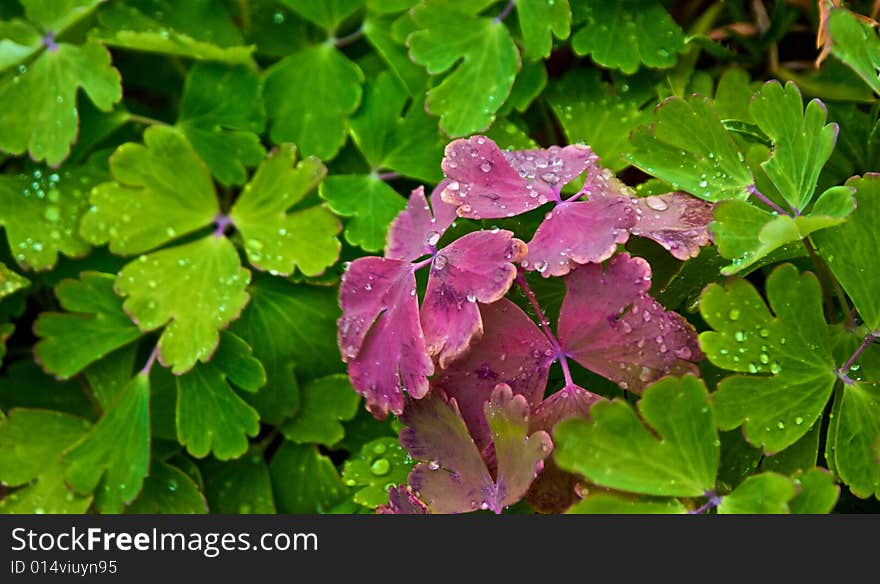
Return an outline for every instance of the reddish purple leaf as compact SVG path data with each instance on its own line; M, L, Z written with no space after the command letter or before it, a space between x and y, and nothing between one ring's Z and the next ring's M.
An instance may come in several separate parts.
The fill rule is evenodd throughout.
M430 511L423 501L417 498L410 487L405 485L392 486L389 492L389 504L379 506L376 510L376 514L392 514L425 515L430 514Z
M562 470L556 465L552 457L545 462L545 467L532 484L526 497L531 507L541 513L562 513L579 500L576 488L582 477ZM571 417L588 418L591 405L604 398L575 385L568 385L544 400L532 411L530 418L530 431L544 430L551 433L558 422Z
M713 204L702 200L682 192L673 192L662 195L631 199L635 212L635 225L629 230L633 235L651 238L668 250L677 259L684 260L699 255L700 247L710 244L708 225L712 220Z
M344 312L338 323L338 341L343 360L349 363L349 375L355 390L366 398L368 408L377 418L384 418L389 410L399 415L403 408L403 390L417 398L424 395L428 388L427 377L433 373L433 364L426 351L425 340L420 326L413 265L408 262L367 256L354 261L343 277L340 289L340 305Z
M629 198L618 196L604 196L596 194L589 201L561 203L546 215L545 221L539 226L528 246L528 253L522 265L527 269L536 270L545 277L565 275L579 264L604 261L614 254L618 244L626 242L629 236L628 229L632 227L635 221Z
M516 395L523 395L531 406L538 404L542 398L546 387L549 369L555 357L551 344L531 319L514 303L506 299L502 299L492 304L479 306L483 323L488 334L475 344L467 355L451 364L447 369L440 371L431 382L432 391L440 390L457 401L462 417L481 452L490 444L491 437L484 413L484 407L497 383L507 383Z
M449 181L443 180L430 195L430 207L421 186L411 192L406 208L394 219L389 229L385 254L386 258L412 261L435 252L437 243L456 217L456 207L442 201L439 195Z
M702 358L694 328L680 315L666 310L647 294L650 284L650 267L644 259L621 254L612 258L605 267L597 263L581 266L566 277L567 293L561 308L558 331L559 340L566 352L583 366L617 383L625 389L639 391L647 384L667 374L697 373L694 363Z
M520 500L537 474L543 467L543 462L553 448L550 436L542 431L528 434L528 403L523 396L514 395L509 386L498 384L484 408L491 432L497 463L497 478L493 479L460 414L454 398L447 398L439 392L433 392L423 400L409 402L401 421L407 426L399 432L401 443L418 463L409 475L409 485L434 513L459 513L482 509L501 513L504 508Z
M543 189L547 186L554 194L553 199L559 199L559 193L564 186L576 178L587 169L599 169L598 156L589 147L582 145L572 145L561 147L553 145L546 149L537 149L513 151L502 151L503 155L520 176L529 181L533 181Z
M476 303L492 303L503 297L509 289L516 275L516 268L512 262L519 262L524 256L526 249L524 242L514 238L512 232L504 230L476 231L466 235L439 251L433 261L421 312L421 321L429 354L438 357L442 369L468 350L472 339L478 339L482 336L483 326Z

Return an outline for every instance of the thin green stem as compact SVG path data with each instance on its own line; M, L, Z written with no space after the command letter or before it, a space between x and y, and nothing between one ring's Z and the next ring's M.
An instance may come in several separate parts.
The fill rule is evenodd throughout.
M831 283L833 276L827 266L816 252L809 238L803 238L803 242L810 256L817 273L822 288L823 300L827 320L833 324L837 322L831 290L835 287Z
M150 117L132 113L127 114L127 121L141 124L146 125L168 125L167 123L157 119Z

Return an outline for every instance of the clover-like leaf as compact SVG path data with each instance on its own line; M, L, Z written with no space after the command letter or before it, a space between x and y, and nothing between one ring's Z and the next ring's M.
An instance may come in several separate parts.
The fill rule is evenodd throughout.
M762 473L749 477L732 492L722 498L718 510L718 514L783 514L791 512L787 503L798 493L796 487L791 479L776 473Z
M455 137L485 130L495 120L495 113L509 95L520 66L518 51L506 27L491 18L477 16L473 13L482 7L473 4L457 6L434 2L415 7L410 13L418 29L409 35L407 42L411 57L416 63L426 66L428 73L433 76L448 72L443 80L428 90L426 106L431 113L441 116L440 125L448 135Z
M679 314L666 310L647 294L651 278L650 266L644 259L631 257L627 254L618 254L604 267L596 263L582 266L566 277L567 292L561 308L558 331L559 340L566 353L585 367L617 383L625 389L639 391L647 384L667 374L679 374L697 371L693 363L702 358L694 328Z
M419 461L409 475L408 484L418 493L433 513L460 513L483 509L500 513L524 495L552 449L551 437L544 431L529 433L528 420L529 406L524 396L514 394L507 384L498 384L485 406L485 415L491 435L497 469L493 477L472 439L453 399L446 399L435 393L421 400L409 403L401 420L406 426L400 433L400 441L415 460Z
M44 368L63 379L67 379L98 359L140 337L141 333L122 310L122 301L113 291L114 275L95 272L83 272L77 280L64 280L56 288L55 292L61 305L67 312L42 312L34 325L34 333L41 338L34 347L35 356Z
M831 38L830 52L857 73L871 88L875 93L880 94L880 61L877 56L880 52L880 39L871 25L865 22L860 22L854 13L842 8L836 8L830 11L827 22L827 31Z
M415 260L432 253L440 239L456 218L456 207L447 203L441 199L440 194L445 189L446 181L442 181L426 200L423 187L419 187L411 192L405 209L396 216L389 227L385 257L392 259L407 260Z
M93 244L109 243L111 252L128 255L144 252L210 224L220 211L210 171L180 131L167 126L152 126L144 132L144 144L128 143L121 145L110 158L110 168L115 181L101 184L91 191L91 207L82 219L81 234ZM188 169L181 174L180 168Z
M571 17L571 11L568 0L549 2L542 0L520 0L516 6L519 25L522 33L526 56L530 58L547 58L551 53L553 36L561 40L567 39L570 33Z
M303 154L316 156L322 159L331 159L345 143L347 118L357 109L361 99L363 76L361 69L330 44L325 43L304 49L285 58L271 66L266 73L264 91L266 109L271 121L271 138L276 143L291 142L296 144Z
M286 143L267 157L246 186L230 212L230 218L243 237L249 262L259 269L275 274L290 275L297 266L304 274L312 276L320 274L339 257L340 244L336 237L341 228L338 220L324 206L314 206L287 212L290 208L303 199L326 175L326 169L320 161L311 156L296 164L296 147Z
M335 374L314 380L300 388L300 407L296 415L282 427L282 432L287 439L297 443L316 443L332 447L344 437L343 421L348 421L355 417L360 401L358 395L354 392L345 374Z
M619 400L596 403L590 411L591 421L574 418L558 423L553 435L556 443L555 459L560 468L581 474L600 485L624 491L656 496L697 497L713 489L718 468L720 451L713 412L708 400L708 393L702 381L690 374L680 378L669 378L659 381L646 389L638 405L638 415L629 404Z
M393 437L375 439L363 445L360 451L346 461L343 472L343 479L346 485L355 489L354 501L367 507L375 508L388 502L388 490L393 486L406 481L407 476L412 468L412 461L398 442Z
M299 445L285 441L274 454L270 463L270 469L273 491L278 512L291 514L318 513L329 511L349 493L331 459L320 453L315 445Z
M838 500L840 492L840 487L836 485L833 475L824 469L820 468L813 468L805 472L793 476L795 484L799 491L795 498L789 501L789 507L792 513L799 514L824 514L832 512Z
M855 189L856 209L844 224L812 234L812 238L828 265L856 306L862 319L873 330L880 330L880 292L877 278L869 276L880 272L880 256L877 252L880 247L880 174L869 173L862 177L852 177L845 186Z
M65 467L64 474L66 481L75 492L84 495L94 492L95 504L99 511L106 513L118 513L139 494L150 463L150 450L149 379L145 371L134 377L116 401L86 435L66 450L63 457Z
M6 418L0 417L0 481L9 491L0 502L0 513L48 513L53 514L85 512L91 503L91 493L81 496L70 491L64 483L61 453L88 431L90 424L81 418L55 411L16 408L9 411Z
M825 106L817 99L811 100L804 110L801 94L796 85L790 81L783 87L778 81L769 81L753 98L749 110L751 115L759 127L773 141L773 149L769 158L761 166L780 193L794 209L803 210L812 199L820 171L832 153L837 138L838 124L825 124L827 114Z
M79 221L88 207L88 193L93 186L107 177L99 156L82 165L72 165L56 170L40 167L17 175L0 177L0 223L4 228L11 252L19 266L25 269L44 270L54 267L60 253L72 257L85 256L91 247L78 234Z
M830 396L836 377L836 368L823 315L821 294L818 282L812 273L801 274L790 263L775 269L766 280L768 305L751 284L741 279L731 279L725 286L710 284L703 293L699 307L704 319L714 330L700 333L700 344L710 361L721 368L748 374L731 376L720 382L713 397L719 428L727 430L743 425L746 439L770 454L788 447L804 435L821 414Z
M23 61L32 55L42 47L42 39L39 30L23 19L15 18L8 21L0 21L0 72Z
M244 67L229 67L216 64L198 64L188 72L181 101L177 124L221 184L242 184L246 178L245 168L258 164L263 158L265 152L258 136L263 130L265 123L265 114L262 98L262 84L256 73Z
M384 247L389 224L405 206L405 200L387 183L373 175L332 175L321 183L319 190L321 196L336 214L350 219L346 223L345 236L347 241L367 251L380 251Z
M378 14L376 9L371 9L362 23L362 28L365 37L395 76L405 87L407 92L410 96L423 98L428 76L425 69L411 60L403 39L399 40L394 35L393 30L398 19L397 15ZM382 3L380 7L384 8L388 4Z
M20 4L25 8L25 14L29 20L39 25L44 31L58 33L67 29L77 22L87 17L103 0L21 0Z
M880 443L880 382L855 381L844 385L844 390L836 395L833 410L835 416L830 425L826 445L826 454L838 475L849 487L854 494L861 497L880 496L880 453L877 448Z
M20 65L16 72L0 81L0 100L4 105L0 118L0 150L16 154L28 152L35 161L45 160L48 165L56 166L68 156L71 143L75 141L78 125L77 95L80 88L84 90L94 105L102 111L108 111L121 99L122 91L119 73L111 64L109 51L98 43L90 41L81 46L54 42L49 36L51 43L28 65Z
M339 25L359 10L364 6L364 0L327 0L319 2L315 2L308 0L282 0L283 4L307 20L331 33L335 32Z
M638 127L629 138L634 149L627 154L627 159L636 166L647 172L672 184L673 188L684 190L696 196L712 202L731 198L744 199L748 196L747 189L755 181L743 155L722 124L709 99L698 94L687 98L672 97L665 100L655 110L651 125Z
M269 514L277 512L273 496L273 488L269 468L262 456L258 454L250 454L234 460L222 461L207 459L201 468L205 483L205 493L211 513L236 514Z
M209 512L205 497L191 477L180 469L165 462L154 460L150 467L150 473L145 479L141 493L125 510L126 513L135 514L203 514Z
M256 411L241 399L232 388L230 382L243 390L253 392L265 383L265 372L261 364L252 356L250 347L238 337L230 333L224 333L215 358L209 363L198 364L189 372L176 378L178 391L176 421L178 439L191 455L201 458L212 452L219 461L241 456L248 449L248 437L255 437L259 430L259 417Z
M616 68L628 74L634 73L641 64L656 68L668 68L675 64L679 53L686 49L684 33L668 13L661 2L653 0L645 0L633 3L607 2L600 0L586 0L580 3L586 25L572 36L572 47L578 55L590 54L595 62L605 67Z
M219 331L237 318L249 298L246 288L250 280L250 272L241 267L237 250L227 238L210 235L189 243L144 255L126 265L117 276L116 291L125 298L124 309L142 331L151 331L164 327L158 343L160 362L178 374L188 371L199 361L208 362L219 342Z
M12 270L4 263L0 262L0 301L20 290L27 288L31 282L28 279Z
M251 64L254 46L244 46L241 34L224 7L215 5L211 0L191 0L182 4L167 0L135 0L124 4L117 3L99 14L100 27L91 31L91 36L109 46L209 61L217 61L235 64Z

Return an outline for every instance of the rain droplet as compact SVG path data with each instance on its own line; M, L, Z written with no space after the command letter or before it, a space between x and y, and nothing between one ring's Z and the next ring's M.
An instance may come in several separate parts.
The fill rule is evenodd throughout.
M391 466L389 461L385 458L380 458L373 462L370 468L371 473L377 476L382 476L388 474L390 471Z

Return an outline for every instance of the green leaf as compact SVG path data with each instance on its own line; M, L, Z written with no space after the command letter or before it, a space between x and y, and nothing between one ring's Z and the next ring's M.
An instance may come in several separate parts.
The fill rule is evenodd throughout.
M263 457L258 454L244 456L236 460L221 462L208 459L202 467L205 481L205 491L211 512L215 514L272 514L277 512L274 500L269 469Z
M0 301L18 291L28 287L31 282L26 278L8 268L8 267L0 261Z
M825 124L827 113L825 106L817 99L811 100L804 111L801 93L793 82L787 82L784 88L778 81L770 81L756 94L750 105L750 114L761 129L773 141L773 149L770 158L761 165L780 193L794 209L803 210L811 201L821 169L830 157L836 143L838 124Z
M265 383L265 373L260 363L252 357L250 347L241 339L230 333L224 333L216 355L209 363L197 364L189 373L177 377L177 402L176 423L178 440L192 456L201 458L211 453L221 461L239 457L248 450L248 437L255 437L259 431L259 414L238 396L229 382L246 391L255 391Z
M833 410L834 416L831 420L826 443L826 455L837 474L856 496L864 498L874 495L880 499L880 453L877 448L880 443L880 383L856 381L850 384L844 384L843 390L836 394Z
M600 493L587 497L567 510L566 514L637 514L641 515L660 514L681 514L687 510L677 499L626 498L619 495L607 493Z
M821 424L818 420L807 433L790 447L772 456L763 456L760 467L761 471L771 471L792 476L795 472L804 472L815 467L818 457Z
M769 308L756 289L747 280L731 279L726 286L711 284L702 293L700 308L703 318L715 330L700 333L700 346L713 364L724 369L751 374L729 376L719 383L713 398L719 429L728 430L743 425L746 438L770 455L790 446L807 433L824 409L836 379L836 370L823 313L820 287L814 274L807 272L801 275L793 265L785 264L775 269L766 280Z
M636 126L647 121L652 113L643 107L656 97L645 78L626 79L614 85L603 83L598 69L574 69L551 84L545 95L556 117L562 125L568 143L585 142L600 156L602 165L616 172L630 164L624 157L630 149L629 134Z
M0 72L22 62L42 48L42 38L38 30L29 23L21 19L16 18L9 21L0 21Z
M96 425L81 439L64 452L65 478L74 491L84 495L95 492L95 506L103 513L118 513L138 495L148 471L150 460L149 389L148 376L142 373L134 377L114 405L110 407Z
M346 461L343 472L343 477L345 484L356 489L353 501L366 507L375 508L388 502L388 488L407 482L408 475L414 463L395 438L389 437L373 440L363 445L360 451Z
M46 374L31 358L8 362L4 368L4 374L0 379L0 410L20 407L58 411L89 419L97 417L94 406L84 393L80 384L75 381L59 382Z
M678 61L678 54L686 49L684 34L660 2L647 0L635 3L623 2L609 2L602 0L582 0L582 11L586 18L586 26L572 36L572 47L577 55L590 54L594 61L604 67L618 69L628 74L634 73L641 64L655 68L669 68Z
M655 111L651 126L639 126L630 137L633 150L625 156L633 164L645 171L672 184L673 188L680 188L696 196L713 202L729 198L744 199L748 196L746 188L755 182L744 156L722 125L709 100L699 95L693 95L686 100L678 97L667 98Z
M95 272L83 272L78 280L64 280L54 290L61 305L67 312L42 312L34 325L34 332L40 339L34 346L35 355L45 369L63 379L69 378L93 362L140 337L141 333L122 310L122 301L113 291L114 275Z
M144 482L142 491L136 499L124 511L129 514L205 514L208 510L205 498L191 477L181 470L167 463L154 460L151 466L149 475Z
M91 496L80 496L71 492L64 483L61 462L61 454L64 449L78 440L88 429L90 424L83 419L54 411L25 409L12 409L6 418L0 417L0 483L11 490L0 501L0 514L21 513L25 514L44 513L56 514L67 513L85 513L91 502Z
M18 265L25 269L44 270L54 267L60 253L73 257L85 256L91 247L78 234L79 221L88 207L88 194L91 187L107 177L98 158L82 166L68 166L56 171L49 168L38 167L31 171L15 175L0 176L0 223L4 228L9 247Z
M396 79L389 73L381 72L374 81L366 83L362 105L350 122L350 130L352 137L372 170L389 169L406 176L433 183L439 182L442 178L440 163L443 156L443 146L440 142L436 121L428 117L420 103L414 101L403 115L408 96Z
M339 215L352 218L346 222L345 239L350 243L371 252L381 251L384 247L388 228L391 222L405 206L406 200L385 182L373 175L331 175L320 185L319 193L333 211Z
M282 0L282 3L301 16L331 34L335 33L340 24L359 10L364 6L364 0L324 0L317 2L310 0Z
M244 239L245 249L250 263L260 270L267 270L274 275L278 274L291 275L296 267L309 276L319 275L338 258L340 246L336 236L341 229L338 219L323 206L313 206L288 213L288 209L303 199L326 176L326 168L317 158L309 157L296 164L296 147L285 143L263 161L252 179L246 186L230 212L230 217Z
M591 420L571 418L560 422L554 430L555 459L560 468L583 475L600 485L620 490L649 495L694 497L703 495L714 487L720 452L714 417L708 403L708 394L702 381L688 374L681 378L666 378L647 388L638 404L639 416L627 403L620 400L597 402L591 410Z
M297 377L307 381L344 370L336 340L336 321L339 316L336 291L331 288L292 284L284 280L265 276L256 276L250 288L251 300L239 320L233 323L231 330L247 340L266 369L267 383L258 393L243 397L258 410L263 421L274 425L295 414L300 402ZM285 330L285 335L277 334L277 330Z
M225 9L211 0L189 0L183 3L166 0L133 0L124 4L118 3L98 15L101 28L92 30L90 36L109 46L208 61L218 61L234 64L251 64L254 46L244 46L241 36Z
M226 237L208 236L193 242L141 256L124 267L116 278L116 291L125 298L124 308L142 331L151 331L164 327L158 343L159 359L163 365L170 366L175 374L181 374L191 369L197 361L208 362L219 341L219 331L237 318L249 298L246 288L250 280L250 272L240 266L238 252Z
M129 142L120 146L110 158L110 167L115 181L101 184L92 190L91 197L92 206L82 219L81 234L94 245L109 243L112 253L127 255L144 252L210 224L220 210L209 169L178 130L165 126L152 126L144 132L144 145Z
M105 0L19 0L25 9L26 14L29 20L40 25L44 31L53 31L56 35L89 15L94 8Z
M326 446L332 446L344 438L344 426L339 422L351 420L356 415L361 397L354 391L346 374L335 374L320 378L302 386L300 409L294 418L282 427L282 432L287 439L296 443L317 443Z
M275 500L278 512L289 514L319 513L327 511L340 502L346 495L348 490L342 481L335 467L329 458L319 453L316 447L311 445L298 445L285 441L274 454L270 463L270 470Z
M870 24L859 21L853 13L844 9L832 9L827 21L828 33L831 38L831 54L839 59L859 75L871 88L875 93L880 94L880 44L880 40Z
M747 477L755 472L763 458L763 454L761 450L753 447L746 441L741 432L735 431L720 432L719 436L721 444L721 460L716 484L719 491L724 492L731 491Z
M427 74L423 68L413 62L410 58L406 47L394 39L391 30L394 18L382 17L372 13L367 16L362 25L365 37L388 66L390 70L404 85L408 94L414 97L419 97L424 93L427 83Z
M854 303L866 325L873 330L880 330L880 279L874 276L880 273L880 256L877 252L880 247L880 175L871 173L864 176L851 178L845 185L855 189L856 209L848 221L839 226L816 233L812 237L820 254L824 257L832 271Z
M193 67L188 74L180 104L180 112L177 124L220 183L225 185L245 183L246 177L245 167L256 166L266 155L259 136L265 125L265 113L262 98L262 84L257 74L245 67L229 67L216 64L200 64Z
M728 276L749 268L783 246L799 243L816 231L844 223L855 207L852 191L849 187L832 187L821 195L809 213L792 217L763 210L746 202L737 200L722 201L714 209L715 221L709 226L722 257L733 260L731 264L720 271Z
M796 495L796 488L792 480L782 475L774 473L763 473L749 477L731 493L723 497L718 509L718 514L786 514L790 512L788 502Z
M361 99L363 74L359 68L331 45L323 44L308 48L287 57L271 66L266 72L264 94L267 112L271 120L271 140L276 143L291 142L296 144L302 153L327 160L333 158L345 142L347 120L357 108Z
M105 409L111 405L125 388L135 369L135 361L138 349L138 343L131 343L113 352L86 368L83 373L89 389L101 408ZM155 384L151 385L151 398L156 391Z
M792 514L826 514L831 512L836 504L841 490L835 484L833 475L823 468L814 468L794 477L795 484L799 489L797 496L788 503Z
M18 155L27 151L35 162L45 160L48 165L56 166L69 155L71 143L75 140L78 126L77 95L79 88L83 89L98 109L108 112L121 98L122 92L119 73L111 64L109 51L98 43L88 42L81 47L59 42L55 50L45 49L28 66L20 65L15 73L0 80L0 103L5 104L0 113L0 150Z
M533 59L549 57L553 44L553 36L561 40L567 39L570 33L571 19L571 11L568 0L559 0L551 2L544 0L521 0L516 5L517 15L525 49L525 56Z
M417 63L426 66L429 75L448 74L428 91L426 106L431 113L441 116L440 125L450 137L460 137L487 129L495 119L495 114L509 94L520 66L518 51L506 27L490 18L473 16L474 6L468 6L468 12L437 2L429 2L413 9L410 14L419 28L407 38L411 58Z

